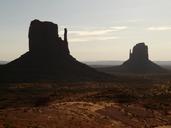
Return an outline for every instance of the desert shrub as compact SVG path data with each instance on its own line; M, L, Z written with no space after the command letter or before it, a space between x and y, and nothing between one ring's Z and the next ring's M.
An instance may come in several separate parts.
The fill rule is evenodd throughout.
M144 106L146 109L157 110L161 110L161 111L169 109L168 108L168 104L166 103L147 103L149 104L145 104Z
M13 126L11 122L7 121L5 121L4 125L3 123L4 128L15 128L17 127Z
M40 126L36 125L32 125L34 124L27 126L27 128L40 128Z
M34 103L34 107L44 106L47 105L50 100L50 96L48 97L41 97L36 99Z
M154 95L167 95L171 94L171 86L167 85L166 85L162 84L164 85L159 85L151 89L151 93Z
M126 103L133 102L137 100L137 98L133 96L125 94L122 94L115 96L115 100L116 98L117 102L122 103Z

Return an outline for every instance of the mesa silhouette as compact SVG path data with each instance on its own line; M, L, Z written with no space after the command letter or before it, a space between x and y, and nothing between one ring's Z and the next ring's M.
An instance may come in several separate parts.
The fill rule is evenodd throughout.
M149 59L148 50L148 46L143 43L140 43L136 44L133 48L133 50L130 50L129 59L122 64L123 65L112 67L100 69L102 71L113 73L113 72L130 73L149 73L147 74L152 73L163 73L167 71L161 67L153 62Z
M132 52L130 49L130 52L129 59L121 65L121 69L122 68L127 71L129 72L140 73L151 73L164 72L165 70L161 67L153 62L149 59L148 50L148 46L143 43L139 43L134 46Z
M28 38L29 36L29 51L17 59L1 67L1 75L2 81L35 81L58 80L62 81L73 80L94 80L104 78L106 77L106 75L97 71L94 69L78 61L70 55L70 52L68 47L67 30L65 27L64 32L64 39L60 38L58 34L58 25L51 22L46 22L48 21L43 22L38 20L33 20L30 25Z

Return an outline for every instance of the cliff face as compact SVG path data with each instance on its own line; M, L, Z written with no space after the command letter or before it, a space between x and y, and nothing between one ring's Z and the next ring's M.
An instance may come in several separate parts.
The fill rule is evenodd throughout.
M12 80L16 81L21 80L25 81L34 80L45 80L43 81L50 80L77 80L77 81L81 80L100 79L105 76L104 74L100 73L86 65L78 61L70 55L70 52L68 47L67 30L65 27L64 32L64 39L60 38L58 34L58 25L51 22L46 22L48 21L43 22L38 20L33 20L30 25L29 30L29 51L13 61L5 65L3 69L5 78L3 78L7 80Z
M150 60L149 59L148 54L148 46L145 45L145 43L138 43L140 44L136 44L133 48L133 49L132 53L130 49L130 55L129 59L132 61L143 61L141 62L146 61Z
M145 43L139 43L134 46L132 52L130 49L130 55L128 60L123 63L120 67L122 68L120 69L126 72L139 73L149 73L164 72L165 70L158 65L154 63L150 60L149 59L148 50L148 46L145 45Z
M56 52L64 54L69 54L69 51L67 37L67 30L65 27L64 32L64 40L61 39L58 34L58 25L51 22L42 22L38 20L34 20L33 22L32 20L29 30L29 51L32 52L38 52L43 54L44 53L46 54Z
M33 20L30 25L29 30L28 39L29 37L29 51L17 59L6 65L9 67L23 69L27 69L43 71L49 72L52 71L59 70L58 68L61 66L63 66L70 63L70 64L77 63L76 59L71 56L70 53L68 46L67 34L67 30L65 27L64 32L64 39L60 38L58 34L58 25L51 22L46 22L48 21L43 22L38 20Z

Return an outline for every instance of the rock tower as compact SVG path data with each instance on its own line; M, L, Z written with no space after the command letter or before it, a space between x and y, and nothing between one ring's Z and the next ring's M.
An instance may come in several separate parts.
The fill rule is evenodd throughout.
M161 72L166 71L158 65L153 62L149 59L148 48L148 46L143 43L139 43L135 45L131 51L130 49L129 59L123 63L120 67L120 69L127 72L140 73L150 73Z
M64 32L64 37L63 39L59 36L58 31L58 25L51 22L44 21L44 22L40 21L36 19L32 21L29 28L29 32L28 36L29 40L29 51L24 54L20 57L9 63L5 65L1 69L2 74L3 72L3 80L10 81L8 80L15 81L19 81L17 80L26 81L38 81L45 80L43 81L51 80L55 80L64 81L71 80L75 81L84 80L93 80L98 79L105 78L106 75L102 73L97 72L96 70L76 60L70 53L68 45L67 30L65 27Z

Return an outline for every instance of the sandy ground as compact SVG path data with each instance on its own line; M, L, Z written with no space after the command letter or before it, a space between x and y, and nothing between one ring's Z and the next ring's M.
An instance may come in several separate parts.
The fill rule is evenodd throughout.
M94 83L90 83L86 84L81 84L61 86L57 86L53 89L50 84L46 85L38 84L19 84L10 86L2 91L3 88L1 88L0 103L0 128L171 128L171 107L170 103L171 95L171 86L160 85L148 86L137 86L137 83L134 87L132 86L123 86L113 83L108 85L104 84L97 85Z
M0 128L150 128L154 127L159 128L170 128L169 126L165 127L163 126L169 124L171 121L162 119L162 114L155 112L151 112L150 110L146 110L138 105L122 106L116 103L109 103L101 102L97 103L83 102L64 102L62 103L53 103L50 105L43 107L34 107L30 108L26 107L20 108L11 108L0 111ZM158 127L161 125L163 127Z

